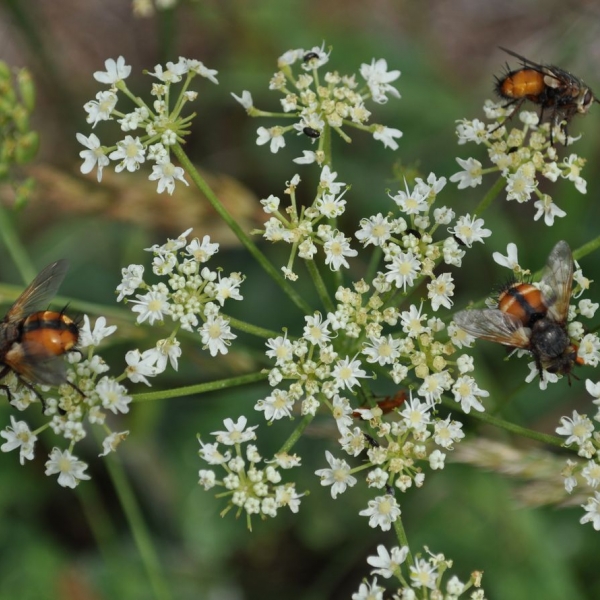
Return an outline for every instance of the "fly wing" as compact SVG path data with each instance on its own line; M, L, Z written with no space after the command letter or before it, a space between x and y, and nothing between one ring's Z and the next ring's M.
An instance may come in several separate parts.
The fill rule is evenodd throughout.
M65 277L69 264L67 260L62 259L47 266L39 273L11 307L5 318L5 322L15 322L20 320L32 313L47 307L50 301L56 294L60 285Z
M530 344L530 329L524 327L519 319L498 309L476 309L458 312L454 317L455 323L462 329L474 337L494 342L513 347L528 349Z
M559 241L552 250L549 256L541 279L540 286L544 302L548 308L548 312L553 320L557 322L565 322L567 318L569 305L571 297L574 265L572 254L569 245L564 241Z
M543 73L547 73L549 69L545 66L534 62L514 52L503 47L499 46L499 48L508 54L520 60L524 66L540 72Z
M24 343L14 344L4 357L4 363L30 383L35 383L53 386L57 386L67 381L66 372L66 364L63 356L49 353L47 349L41 344L34 342L22 342Z

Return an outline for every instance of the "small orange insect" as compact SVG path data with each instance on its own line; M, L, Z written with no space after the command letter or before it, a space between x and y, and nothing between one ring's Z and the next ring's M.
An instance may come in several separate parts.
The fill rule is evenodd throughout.
M34 392L44 405L44 400L32 384L40 384L54 386L67 383L83 395L81 391L67 380L65 363L62 356L76 347L79 337L79 329L76 323L64 313L39 309L47 305L56 293L65 276L69 263L63 259L51 264L41 271L13 304L0 324L0 381L12 370L20 382ZM10 391L7 385L0 385L7 393L10 401Z
M396 408L402 405L408 396L407 392L405 390L401 390L392 396L387 396L381 400L376 403L376 406L381 409L383 414L387 414ZM355 418L361 418L361 412L362 408L358 410L353 412L352 415Z

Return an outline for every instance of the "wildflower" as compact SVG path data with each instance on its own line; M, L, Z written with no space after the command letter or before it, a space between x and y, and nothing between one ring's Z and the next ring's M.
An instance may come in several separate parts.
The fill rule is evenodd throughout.
M584 524L590 521L596 531L600 531L600 492L594 492L594 497L589 497L587 503L581 506L587 513L580 519L580 523Z
M98 346L102 340L109 336L116 331L117 327L114 325L106 326L106 318L102 316L98 317L96 320L93 330L91 328L91 323L88 315L84 315L83 318L84 323L79 330L79 335L78 344L80 348L86 348L90 346Z
M81 165L80 170L83 174L88 174L97 166L97 181L101 183L103 168L108 165L110 161L101 145L98 137L93 133L86 137L78 132L75 138L88 149L80 152L79 156L84 159L84 163Z
M256 439L256 435L253 431L259 426L246 427L247 423L247 420L245 416L240 416L235 424L232 419L228 418L224 420L226 431L220 431L212 432L212 435L216 436L218 442L227 445L233 445L247 442Z
M368 501L368 508L359 512L359 515L369 517L369 526L373 528L379 527L384 531L390 530L392 523L397 520L401 513L400 508L396 500L393 496L387 494Z
M62 451L58 448L54 447L46 464L46 475L51 475L58 474L58 484L64 487L75 488L81 480L87 480L91 477L83 472L87 469L87 465L69 452L69 450Z
M0 448L1 452L8 452L13 450L19 448L19 459L22 466L26 460L33 460L34 456L34 445L37 440L37 436L32 433L27 424L23 421L18 421L11 415L10 417L11 425L4 430L0 431L0 436L4 437L6 441Z
M215 356L228 353L228 347L231 343L231 340L236 339L237 336L230 331L229 321L220 316L209 316L206 321L199 330L205 348L209 349L211 356Z
M465 413L469 413L472 408L480 412L484 412L484 406L479 402L478 397L488 397L490 392L480 389L473 378L467 375L463 375L457 379L452 388L456 401L460 403L462 408Z
M150 325L163 320L165 315L169 313L170 307L166 293L155 291L151 291L144 295L136 295L137 300L131 302L137 305L131 310L138 313L137 322L142 324L147 318Z
M149 176L149 180L158 180L157 191L159 194L166 190L171 196L173 193L176 179L182 182L187 186L189 185L184 176L184 172L183 168L174 166L170 161L167 160L163 162L160 162L153 166L152 174Z
M378 556L371 556L367 558L367 563L375 568L370 573L380 575L385 578L391 578L399 568L401 564L405 562L409 548L406 546L392 548L390 553L384 545L380 544L377 548Z
M106 71L96 71L93 75L96 80L102 83L113 85L113 86L118 82L127 78L131 72L131 66L125 65L125 60L123 56L119 56L117 60L111 59L107 59L105 62Z
M360 68L360 74L365 80L368 86L374 101L380 104L386 103L388 99L386 94L390 94L396 98L400 98L399 92L390 84L397 79L401 74L399 70L388 71L387 61L384 59L373 59L370 65L362 64Z
M350 466L343 460L337 459L328 451L326 451L326 458L331 468L318 469L315 474L320 477L322 486L331 486L331 494L333 499L345 491L348 486L353 487L357 481L350 473Z
M117 95L111 91L104 91L96 94L96 100L89 101L83 106L88 115L85 121L95 127L99 121L110 120L112 112L116 106L117 100ZM96 149L88 147L96 143L92 142L87 146L91 151ZM81 139L79 143L84 143Z
M484 221L481 219L468 215L468 214L459 218L457 224L453 229L449 229L450 233L457 236L469 249L474 242L483 242L483 238L491 236L491 230L483 228Z
M560 420L561 426L556 428L556 432L560 435L568 436L565 442L565 445L570 445L574 443L581 446L588 440L590 439L594 430L593 424L586 415L579 415L578 411L573 411L573 415L572 418L562 416Z
M117 143L117 150L113 151L108 157L112 160L121 160L114 170L118 173L125 169L130 172L135 172L145 160L145 147L141 142L139 137L134 138L129 134L122 140Z

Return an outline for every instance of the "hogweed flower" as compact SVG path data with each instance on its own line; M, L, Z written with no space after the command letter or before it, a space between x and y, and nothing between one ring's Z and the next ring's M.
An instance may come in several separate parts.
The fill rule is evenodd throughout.
M309 50L297 49L287 51L278 60L278 70L270 80L269 89L278 91L283 96L280 100L283 112L279 113L263 111L255 108L250 92L244 90L241 96L231 95L238 101L251 117L278 117L287 121L294 119L292 124L257 128L257 145L269 145L271 152L275 153L285 146L285 134L303 135L314 143L318 141L317 150L303 150L303 156L295 159L297 164L309 164L315 162L321 165L327 162L326 140L331 129L347 142L352 141L347 132L348 128L353 128L371 133L374 138L393 150L398 148L397 139L403 135L400 130L379 124L368 125L371 114L364 103L370 99L379 104L387 102L389 96L400 98L398 91L391 84L401 75L399 70L389 70L385 59L373 60L371 64L363 64L359 70L364 83L361 88L354 75L341 75L336 71L322 72L322 67L329 62L330 51L326 52L323 45Z
M137 314L137 323L162 324L168 319L176 324L170 337L159 341L155 349L130 354L128 362L133 376L148 384L146 376L154 376L164 371L168 362L176 370L181 351L176 335L179 328L200 334L204 348L209 350L211 356L228 353L228 347L237 336L230 331L229 320L221 315L221 309L227 300L243 300L239 290L244 278L239 272L232 273L228 276L223 276L220 270L211 270L204 264L219 251L219 245L210 241L210 237L205 235L201 242L197 237L188 242L190 228L175 239L170 239L163 245L156 244L146 250L154 254L152 270L155 275L164 279L158 283L150 284L144 281L144 267L140 265L130 265L122 270L123 279L117 288L118 298L134 305L132 311ZM129 298L135 294L135 299Z
M570 146L577 138L566 138L561 126L555 126L552 132L550 123L539 124L539 117L535 112L523 111L517 116L522 128L517 127L517 117L507 119L514 108L487 100L484 106L484 112L491 123L485 123L477 119L459 121L456 129L459 145L473 142L478 145L482 144L487 148L488 158L492 166L485 167L476 158L456 159L463 170L451 176L450 181L457 183L459 189L481 185L484 175L499 173L504 182L506 199L524 203L534 199L534 206L537 210L533 220L544 218L545 225L552 226L555 218L566 217L566 212L557 206L551 196L539 190L540 182L544 180L555 182L560 178L570 180L581 194L586 194L587 184L580 172L587 161L574 153L560 160L553 139Z
M392 593L394 598L409 598L414 600L424 598L457 599L485 600L484 592L481 588L482 573L478 571L473 572L468 582L464 583L456 575L448 576L447 571L453 567L453 561L440 554L434 554L425 546L425 558L419 553L411 563L407 561L409 550L407 546L393 547L390 551L381 543L377 548L377 556L368 556L367 563L374 568L370 574L384 577L386 587L378 585L376 576L370 584L366 579L360 584L358 592L352 595L352 600L369 600L373 598L383 598L384 591ZM477 588L467 596L466 593L473 588Z
M188 135L191 121L195 115L181 116L186 104L195 100L198 94L188 89L193 79L199 75L217 84L216 71L209 69L201 61L180 57L176 63L168 62L165 67L156 64L154 71L145 73L157 79L152 86L151 94L154 98L152 103L147 103L129 90L125 82L131 72L131 67L125 64L125 60L121 55L117 60L109 59L105 63L106 71L94 72L94 79L111 87L97 93L96 98L86 103L83 107L88 114L87 121L94 128L103 121L116 120L126 135L111 146L103 145L95 132L88 136L78 133L76 138L86 149L79 154L85 160L81 167L82 174L97 171L97 179L101 182L103 169L116 162L115 169L117 173L122 171L135 172L146 160L154 163L148 180L157 181L157 192L173 194L177 182L188 185L182 168L174 165L171 159L171 146L183 142L184 137ZM126 112L120 108L123 96L134 105L133 110ZM181 84L179 95L175 97L176 84Z
M201 448L199 452L200 458L213 468L199 470L199 483L205 490L216 489L224 489L218 496L227 499L227 506L221 513L222 517L234 508L237 518L245 512L248 529L252 529L251 519L253 515L259 515L261 519L274 518L280 509L287 508L295 513L299 510L302 494L297 493L294 482L283 483L283 472L299 466L301 462L297 455L277 454L270 460L265 460L260 454L256 445L249 443L257 440L255 431L258 426L247 427L247 418L242 416L234 423L230 418L224 421L225 430L211 433L216 439L216 443L205 443L198 437ZM218 480L216 467L223 470L223 478ZM219 448L219 443L227 448L223 452Z

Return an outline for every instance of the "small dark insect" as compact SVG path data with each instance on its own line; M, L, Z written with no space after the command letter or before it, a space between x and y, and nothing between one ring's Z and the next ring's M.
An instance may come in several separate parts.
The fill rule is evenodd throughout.
M320 57L319 56L316 52L312 51L308 52L303 56L303 61L306 63L310 61L312 59L317 59Z
M580 79L570 73L552 65L544 65L536 63L510 50L500 47L505 52L519 59L523 66L515 70L510 70L507 66L507 71L502 77L496 77L495 90L499 96L508 100L507 106L515 105L513 110L507 119L511 118L520 108L526 100L540 106L540 123L545 111L549 109L551 127L560 126L566 142L568 124L575 114L586 114L593 102L600 102L594 95L591 89Z
M79 329L76 323L64 313L40 309L46 306L56 293L68 269L68 262L63 259L52 264L43 269L23 292L9 310L0 324L0 381L12 370L20 382L31 390L44 405L44 400L32 384L57 386L66 382L83 395L81 391L67 380L65 364L62 355L75 349L79 338ZM11 394L7 385L0 385L6 391L10 402Z
M548 258L541 281L540 289L529 283L513 281L506 285L499 295L498 309L469 310L461 311L455 315L454 320L459 327L474 337L491 341L515 348L525 349L532 354L541 379L543 380L543 371L568 375L570 384L571 370L575 364L583 365L584 361L577 355L577 346L572 343L567 332L566 324L572 288L574 264L571 251L566 241L559 241L552 250Z
M311 138L316 139L320 137L320 132L310 127L304 127L303 129L303 133L307 136Z
M421 234L418 230L411 228L409 228L405 230L405 235L412 234L415 238L420 239L421 239L422 235Z

